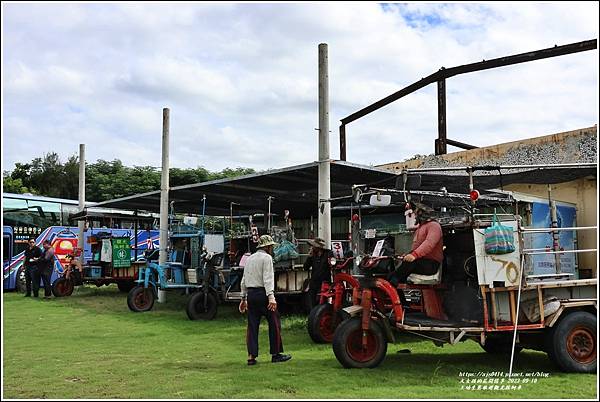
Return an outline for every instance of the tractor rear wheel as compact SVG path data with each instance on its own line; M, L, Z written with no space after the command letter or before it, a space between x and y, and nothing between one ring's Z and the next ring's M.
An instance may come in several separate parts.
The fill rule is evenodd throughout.
M369 328L366 332L366 345L363 346L362 317L354 317L341 323L335 331L333 341L333 351L338 361L346 368L373 368L378 366L384 359L387 351L387 340L380 325L375 321L371 319Z
M206 294L203 292L197 292L193 294L188 302L186 310L189 320L211 320L215 318L217 311L218 301L216 296L211 292Z
M563 318L555 325L550 333L551 338L548 341L548 355L563 371L589 373L596 372L597 364L597 341L596 316L588 312L580 311L575 311Z
M52 285L52 292L55 297L64 297L72 295L74 288L74 284L72 280L62 277L56 280Z
M127 299L127 303L130 310L134 312L143 312L151 310L153 306L154 302L154 296L152 288L147 288L138 285L133 288L128 294Z
M340 314L334 314L332 305L328 303L315 306L311 311L308 317L307 329L310 337L316 343L330 343L332 342L335 330L338 327L342 320Z

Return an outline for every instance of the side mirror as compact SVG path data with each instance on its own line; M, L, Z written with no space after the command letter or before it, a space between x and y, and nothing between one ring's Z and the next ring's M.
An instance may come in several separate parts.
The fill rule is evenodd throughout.
M369 203L372 206L389 206L391 203L391 195L387 195L376 194L372 195L371 195Z

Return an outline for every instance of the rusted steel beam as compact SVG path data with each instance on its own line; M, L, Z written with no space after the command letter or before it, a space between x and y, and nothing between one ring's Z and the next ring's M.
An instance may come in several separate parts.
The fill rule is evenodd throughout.
M409 85L394 93L340 120L343 124L340 128L340 159L345 160L346 149L345 132L345 125L381 108L434 82L440 82L456 75L500 67L527 62L570 54L585 51L597 49L597 39L593 39L544 49L477 62L449 68L442 67L440 70L414 83ZM436 142L436 155L441 154L446 144L450 144L450 140L445 141L438 139ZM342 127L344 132L343 136L344 144L342 153ZM471 146L465 149L476 148ZM439 94L439 83L438 85L438 96ZM457 145L461 143L454 141ZM439 96L438 98L438 108L439 106Z
M597 48L597 39L593 39L560 46L556 46L549 48L514 55L497 58L450 68L444 70L444 78L448 78L456 75L516 64L554 57L575 53L583 51L593 50Z
M597 48L597 39L594 39L561 46L555 46L550 48L487 60L479 62L448 68L443 67L438 71L362 109L342 119L343 126L366 115L436 81L439 81L460 74L478 71L510 65L569 54L583 51L592 50Z
M446 116L446 92L445 79L437 81L438 109L438 138L435 144L435 155L442 155L447 153L447 139Z
M464 143L450 139L445 139L445 143L448 145L450 145L464 149L470 150L468 149L475 149L479 147L475 146Z
M390 95L358 111L340 120L344 126L345 125L387 105L411 93L443 78L439 71L438 71Z
M340 160L345 161L346 161L346 141L345 126L346 125L342 124L339 129L340 141Z

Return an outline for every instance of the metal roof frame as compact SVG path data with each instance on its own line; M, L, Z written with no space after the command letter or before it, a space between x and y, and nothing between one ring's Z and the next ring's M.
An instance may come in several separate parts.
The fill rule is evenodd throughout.
M306 218L317 215L318 197L318 162L308 163L235 177L179 186L170 189L169 200L172 204L176 213L201 215L202 195L206 194L206 215L225 216L233 212L237 215L246 214L265 213L268 208L268 197L273 197L271 210L272 214L283 215L283 210L288 209L295 218ZM393 187L397 174L384 169L342 161L331 161L331 180L332 194L343 195L348 194L352 185L357 182L375 184L384 182ZM157 212L159 207L160 190L143 193L98 203L96 207L108 207Z

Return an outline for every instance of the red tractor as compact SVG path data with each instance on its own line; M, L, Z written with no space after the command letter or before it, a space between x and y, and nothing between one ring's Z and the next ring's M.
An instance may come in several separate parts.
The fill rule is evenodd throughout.
M394 332L410 333L431 340L438 345L448 343L453 345L468 339L475 341L488 353L509 355L518 353L525 348L544 351L562 371L595 373L597 365L597 279L570 279L565 275L553 277L523 274L528 249L522 249L523 237L534 230L521 227L515 218L508 216L504 223L514 228L516 251L501 256L487 255L484 249L484 228L490 224L483 219L460 228L456 224L444 225L444 261L436 274L427 276L411 274L406 283L395 287L386 279L387 274L373 269L377 265L377 260L367 256L360 262L361 275L354 275L360 286L353 289L353 306L343 308L345 320L338 325L334 333L332 345L336 358L345 368L372 368L381 364L386 355L388 342L395 342Z
M335 329L343 321L342 308L346 305L351 304L352 289L359 287L358 280L351 275L353 257L347 258L340 262L335 257L331 257L329 263L333 277L333 282L323 282L321 286L319 304L312 308L309 315L307 329L312 340L317 343L331 343Z

